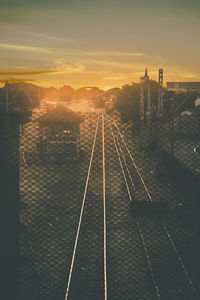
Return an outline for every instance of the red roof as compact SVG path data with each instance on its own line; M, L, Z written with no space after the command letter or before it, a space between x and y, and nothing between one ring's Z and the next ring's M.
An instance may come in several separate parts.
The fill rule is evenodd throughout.
M70 109L60 105L61 106L58 106L51 111L46 113L38 118L34 120L35 122L46 123L80 123L81 121L80 116L76 113Z

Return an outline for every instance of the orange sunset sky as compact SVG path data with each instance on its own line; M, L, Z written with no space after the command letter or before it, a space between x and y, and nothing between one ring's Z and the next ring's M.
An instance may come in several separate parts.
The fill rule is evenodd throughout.
M0 84L4 85L5 81L27 81L43 86L51 86L60 87L64 85L70 85L75 88L83 86L97 86L104 89L123 85L133 81L138 82L140 76L144 74L144 68L148 67L150 77L157 80L158 68L164 68L164 81L200 81L200 41L199 37L200 19L200 1L194 0L170 0L166 1L160 0L92 0L15 0L0 0Z

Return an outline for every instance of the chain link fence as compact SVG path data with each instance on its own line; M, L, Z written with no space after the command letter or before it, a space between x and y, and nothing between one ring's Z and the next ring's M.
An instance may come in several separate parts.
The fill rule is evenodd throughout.
M149 122L147 131L145 125L132 132L132 123L121 123L119 113L111 110L108 114L103 111L98 112L100 116L90 177L75 259L68 299L77 300L92 299L104 299L104 282L103 255L104 251L103 236L102 143L102 126L101 113L103 112L105 119L106 196L107 250L107 277L108 299L139 299L192 300L199 297L199 282L200 274L199 255L200 251L198 219L199 171L199 115L178 115L173 120ZM19 159L15 164L18 169L18 176L19 207L14 209L19 213L19 274L20 300L60 300L65 299L67 284L70 272L76 234L85 187L98 116L97 112L83 112L80 127L80 154L77 160L58 160L44 157L36 147L40 136L39 124L33 120L46 111L39 111L34 113L29 121L25 123L22 130L17 129L14 135L19 135L18 143L10 142ZM164 215L148 213L133 214L130 208L129 197L123 175L123 168L131 194L135 201L148 201L148 197L140 177L143 179L154 202L168 202L169 208ZM7 152L4 146L4 160L4 173L13 160L13 152ZM118 132L117 126L122 134L136 164L137 171ZM110 126L111 125L119 153L119 157L116 152ZM132 190L129 174L136 189ZM1 182L3 187L7 177ZM120 167L119 158L122 163Z

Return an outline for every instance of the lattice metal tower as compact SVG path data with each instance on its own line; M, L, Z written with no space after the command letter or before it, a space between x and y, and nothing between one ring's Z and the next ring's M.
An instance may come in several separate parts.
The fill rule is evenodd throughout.
M163 114L163 69L159 69L159 85L158 100L158 117L161 118L162 118Z
M151 115L151 103L150 86L150 82L149 77L147 71L147 67L145 70L145 75L141 77L140 78L140 123L141 139L141 143L144 147L148 142L150 137Z

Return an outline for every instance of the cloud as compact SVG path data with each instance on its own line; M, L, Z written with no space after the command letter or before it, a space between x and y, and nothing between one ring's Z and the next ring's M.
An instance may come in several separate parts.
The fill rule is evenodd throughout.
M67 74L76 73L83 73L85 70L85 66L81 64L76 64L66 63L62 60L60 59L56 59L55 62L58 68L57 73Z
M20 28L16 25L12 26L11 25L7 26L6 23L2 22L0 22L0 24L3 24L4 29L11 31L19 32L20 33L24 33L30 35L37 36L35 37L40 37L45 39L59 41L64 42L69 40L67 39L66 39L54 36L41 33L31 31L26 29L22 29Z
M122 80L126 79L126 76L109 76L104 79L113 80Z
M66 74L81 73L85 71L85 66L78 64L76 64L64 63L62 60L58 59L54 61L55 66L54 69L46 69L40 70L42 69L36 70L23 70L25 69L19 70L0 70L0 76L22 76L27 75L25 76L32 75L50 74L54 73L55 74Z
M33 75L46 74L59 72L59 70L34 70L20 71L22 70L16 71L12 70L8 71L1 71L0 69L0 75L9 75L7 76L12 75L20 76L27 75Z
M130 52L114 51L87 51L89 52L85 51L87 52L81 52L78 54L83 55L100 56L104 56L108 55L113 56L133 56L142 57L146 55L144 53L136 52Z
M135 52L117 51L110 50L106 51L102 50L98 51L81 51L74 49L67 49L66 48L65 53L67 53L74 56L124 56L129 56L142 57L146 56L146 54L141 52Z
M132 72L134 69L134 71L142 69L142 70L144 69L146 64L143 62L138 62L115 60L102 59L92 58L88 59L84 58L82 58L82 61L86 64L94 66L98 68L99 66L102 68L108 68L113 71L117 69L119 71L116 71L121 73L122 71L128 73ZM105 69L104 70L105 72Z
M49 49L38 47L26 46L22 45L10 44L0 43L0 48L11 49L11 50L28 51L34 52L47 53L53 53L53 51Z
M30 78L22 78L20 79L12 77L6 77L8 78L4 78L0 80L0 83L1 85L6 83L6 82L10 83L25 82L41 82L41 80L40 79ZM47 81L49 80L44 80Z
M182 77L187 78L192 78L197 77L193 74L182 74Z

